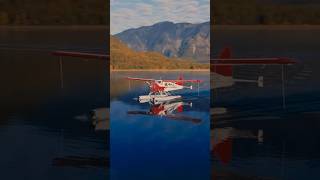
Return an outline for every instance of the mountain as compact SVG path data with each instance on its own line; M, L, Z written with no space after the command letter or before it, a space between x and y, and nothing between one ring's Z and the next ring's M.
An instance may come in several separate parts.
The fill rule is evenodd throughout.
M155 51L161 53L167 57L174 58L179 58L194 59L200 62L209 62L210 44L210 23L208 22L203 23L199 24L181 23L164 22L160 22L151 26L144 26L139 28L133 29L129 29L115 35L118 38L125 43L131 48L137 51Z
M201 64L191 60L186 60L174 58L168 58L157 52L137 52L131 49L125 44L120 40L113 36L110 36L110 68L115 70L116 69L209 69L209 64Z

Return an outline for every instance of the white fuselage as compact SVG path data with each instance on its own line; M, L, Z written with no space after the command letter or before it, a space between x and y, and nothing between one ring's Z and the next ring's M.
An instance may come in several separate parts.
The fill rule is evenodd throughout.
M259 86L257 87L263 87L263 76L259 76L257 80L243 79L236 79L232 77L234 76L226 76L213 72L211 74L211 79L210 77L211 83L211 88L214 89L229 87L233 86L236 82L239 83L255 83Z
M232 76L225 76L214 72L212 73L211 74L211 88L214 89L222 88L227 87L231 87L235 82Z
M164 88L163 92L164 91L168 92L172 91L181 90L185 87L184 86L177 84L174 82L159 80L155 81L155 83L160 87Z

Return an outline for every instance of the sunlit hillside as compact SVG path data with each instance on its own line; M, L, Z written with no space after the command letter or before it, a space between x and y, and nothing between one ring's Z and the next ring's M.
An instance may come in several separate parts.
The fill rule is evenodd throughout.
M210 64L205 64L197 63L191 60L167 58L159 53L155 52L136 52L129 48L123 43L118 39L113 36L110 36L110 49L111 57L110 68L114 70L119 69L208 69Z

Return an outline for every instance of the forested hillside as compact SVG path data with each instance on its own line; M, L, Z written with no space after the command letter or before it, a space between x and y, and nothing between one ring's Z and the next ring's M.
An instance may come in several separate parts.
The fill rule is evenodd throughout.
M110 36L110 53L111 51L110 63L111 69L115 70L120 69L209 69L209 64L203 64L190 60L185 60L174 58L168 58L161 54L157 52L137 52L129 48L117 38L113 36Z

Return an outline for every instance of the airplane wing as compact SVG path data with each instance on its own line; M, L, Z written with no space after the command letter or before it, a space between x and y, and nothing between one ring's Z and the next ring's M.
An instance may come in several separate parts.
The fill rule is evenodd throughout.
M139 78L127 77L126 79L130 80L143 81L155 81L155 79Z
M194 118L189 116L173 114L171 115L164 115L164 117L165 117L172 120L185 121L190 122L194 124L198 124L202 122L202 120L198 118ZM154 116L158 116L160 115L155 115L148 112L142 111L128 111L127 114L134 115L145 115Z
M164 116L166 117L173 120L183 121L190 122L194 124L199 124L203 121L201 119L188 116L175 114L171 114L173 115L168 115Z
M220 58L216 59L211 59L210 62L211 66L215 66L234 65L285 65L294 64L297 62L292 59L288 58L231 58L227 59L223 58Z
M170 81L177 82L181 82L186 83L184 82L198 83L203 82L203 80L186 80L182 79L184 80L167 80Z
M132 115L150 115L150 113L145 111L128 111L127 114Z
M222 50L219 55L218 58L214 58L210 59L210 62L211 66L218 66L237 65L283 65L294 64L297 62L296 61L290 58L283 57L267 58L232 58L231 48L227 47L223 49Z
M98 59L105 60L109 59L109 55L107 54L88 53L80 52L64 51L55 51L51 53L56 56L74 57L81 58Z

